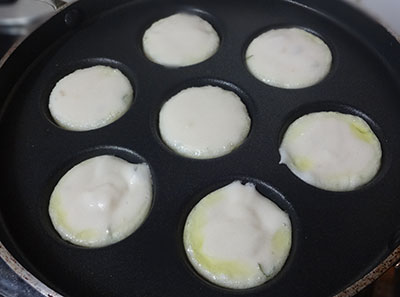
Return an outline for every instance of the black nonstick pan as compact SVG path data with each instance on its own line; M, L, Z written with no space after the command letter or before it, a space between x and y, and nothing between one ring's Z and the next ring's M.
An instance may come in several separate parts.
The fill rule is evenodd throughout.
M253 296L351 296L399 258L400 226L400 45L385 29L341 2L309 0L299 1L261 0L248 1L152 0L86 1L82 0L61 11L21 43L0 68L1 113L0 117L1 179L1 254L14 267L18 266L5 256L8 252L28 271L46 287L65 296ZM212 285L197 275L186 259L182 242L183 225L190 210L204 195L237 179L255 183L259 191L272 199L291 216L293 227L293 245L287 262L281 272L272 280L254 289L234 291ZM89 249L77 247L62 240L53 229L47 211L50 194L57 181L69 168L87 158L101 154L112 154L133 162L147 162L151 168L153 177L154 200L148 217L141 227L125 240L104 248ZM299 180L283 165L279 165L279 144L285 129L294 119L310 111L332 110L359 115L369 123L381 142L383 153L381 169L372 181L359 189L348 192L331 192L317 189ZM178 156L163 144L158 131L158 113L164 101L183 88L202 85L217 85L236 92L247 106L252 122L250 134L241 146L226 156L209 160L195 160ZM47 106L50 91L58 80L74 70L97 64L109 65L119 69L128 77L135 89L134 103L123 117L107 127L87 132L72 132L59 128L51 119ZM252 76L246 68L244 53L252 38L272 27L301 27L321 37L331 49L333 57L332 69L326 79L311 87L294 90L280 89L263 84ZM219 51L205 62L184 68L166 68L151 62L145 56L141 47L142 34L155 20L183 11L200 15L214 26L221 39Z

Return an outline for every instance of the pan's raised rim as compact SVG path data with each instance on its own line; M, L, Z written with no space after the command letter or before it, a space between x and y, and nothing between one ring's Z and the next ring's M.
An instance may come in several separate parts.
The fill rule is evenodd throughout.
M389 269L395 266L395 265L400 259L400 246L398 246L384 261L377 266L371 271L359 280L348 287L338 294L333 297L348 297L353 296L358 293L367 286L376 280L382 275Z
M370 284L376 280L388 270L400 261L400 244L386 259L367 274L359 280L343 290L343 291L333 297L350 297L355 295ZM36 290L40 293L45 296L52 297L62 297L62 295L53 290L34 276L27 270L14 258L0 241L0 256L4 261L19 277L25 281Z
M25 267L21 265L7 249L0 240L0 257L4 262L20 279L24 281L38 292L44 296L51 297L62 297L62 295L53 290L41 281L28 271ZM35 28L32 29L30 33L17 39L12 45L8 51L0 59L0 71L5 64L11 56L22 43L33 33L40 28L42 24L38 24ZM56 15L60 13L68 7L74 4L75 1L69 3L65 3L60 7L58 7L54 14L51 15L43 24L47 23L47 21Z
M34 276L15 259L0 241L0 256L5 263L12 269L15 274L44 296L53 297L61 297L63 296L50 288Z

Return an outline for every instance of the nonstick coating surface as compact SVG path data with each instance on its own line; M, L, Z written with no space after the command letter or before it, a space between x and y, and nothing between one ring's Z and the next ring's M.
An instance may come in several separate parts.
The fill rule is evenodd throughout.
M1 241L26 268L49 286L68 296L332 296L355 282L377 265L399 245L400 215L400 120L400 50L394 39L380 27L341 3L309 1L304 5L283 1L122 1L111 10L111 1L96 1L96 9L87 1L81 1L64 10L31 36L14 53L0 71L2 97L9 96L3 103L1 119L1 162L3 170L1 181ZM293 228L293 246L286 265L274 279L259 287L249 290L236 291L219 288L201 279L190 266L185 256L182 241L183 224L189 211L205 194L236 179L255 182L258 190L272 199L291 216ZM52 227L47 212L49 197L59 178L72 166L89 157L105 153L119 156L133 162L146 162L151 166L154 182L154 200L149 216L141 227L125 240L111 246L97 249L87 249L74 246L61 240ZM381 141L383 152L382 169L372 182L355 191L338 193L319 190L299 180L283 165L279 165L278 147L283 133L292 121L303 114L323 110L333 110L357 114L367 120ZM157 127L158 113L164 101L183 88L208 84L221 86L237 93L246 105L252 119L252 130L245 142L231 154L213 160L194 160L181 157L170 151L161 141ZM56 81L73 70L96 64L110 65L120 69L131 81L135 89L134 104L122 118L107 127L87 132L72 132L61 129L52 122L47 109L48 96ZM304 28L322 37L333 53L333 66L328 76L319 84L305 89L287 90L268 86L255 79L246 68L243 54L252 38L270 28L292 26ZM144 32L154 21L180 11L198 14L211 23L221 36L219 52L205 62L185 68L171 69L150 62L141 51L141 39ZM19 80L11 93L10 88L17 76ZM33 62L32 56L39 52L40 56Z

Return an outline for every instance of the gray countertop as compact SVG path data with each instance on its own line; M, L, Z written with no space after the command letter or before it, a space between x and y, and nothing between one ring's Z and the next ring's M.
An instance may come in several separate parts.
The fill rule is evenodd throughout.
M359 8L386 27L393 35L397 36L400 41L400 1L398 0L344 0L347 2Z
M0 257L0 296L9 297L43 297L43 295L39 293L33 288L13 272L4 261Z

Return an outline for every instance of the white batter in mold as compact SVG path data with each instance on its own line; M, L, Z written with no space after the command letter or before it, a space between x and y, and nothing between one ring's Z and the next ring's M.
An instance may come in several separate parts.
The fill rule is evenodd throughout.
M112 68L108 66L99 65L77 70L69 74L57 82L50 95L49 102L49 108L51 115L56 123L65 129L77 131L84 131L96 129L107 125L115 121L123 115L129 108L132 102L133 94L133 89L128 79L117 69Z
M251 183L244 185L236 181L207 195L193 208L188 217L185 224L183 238L185 250L189 260L197 272L207 280L223 287L238 289L243 289L258 286L275 276L282 268L288 256L291 246L292 237L291 232L291 222L289 216L275 204L267 198L261 195Z
M321 81L328 73L331 67L332 57L330 50L326 44L318 37L301 29L295 28L283 28L270 30L262 34L253 40L250 44L245 55L247 66L250 72L258 79L269 85L282 88L292 89L309 87Z
M154 62L165 66L176 67L187 66L199 63L211 57L217 50L219 46L219 37L217 33L209 23L198 16L185 13L178 13L162 19L152 24L150 28L145 31L143 38L143 50L148 59Z
M294 174L307 183L319 188L332 191L348 191L353 190L369 182L376 174L380 168L382 152L379 140L366 122L358 116L336 112L318 112L305 115L294 121L287 130L280 147L281 163L285 163Z
M103 155L83 161L68 171L58 182L52 193L49 204L49 214L54 227L63 239L79 246L92 247L102 247L118 242L133 233L143 222L149 211L152 199L152 180L149 167L145 164L132 164L120 158L108 155Z
M159 127L161 136L163 140L171 149L184 156L192 158L205 159L218 157L227 154L240 145L249 133L251 122L246 107L238 96L234 93L215 86L204 86L202 87L194 87L183 90L168 100L163 106L160 112L159 119Z

